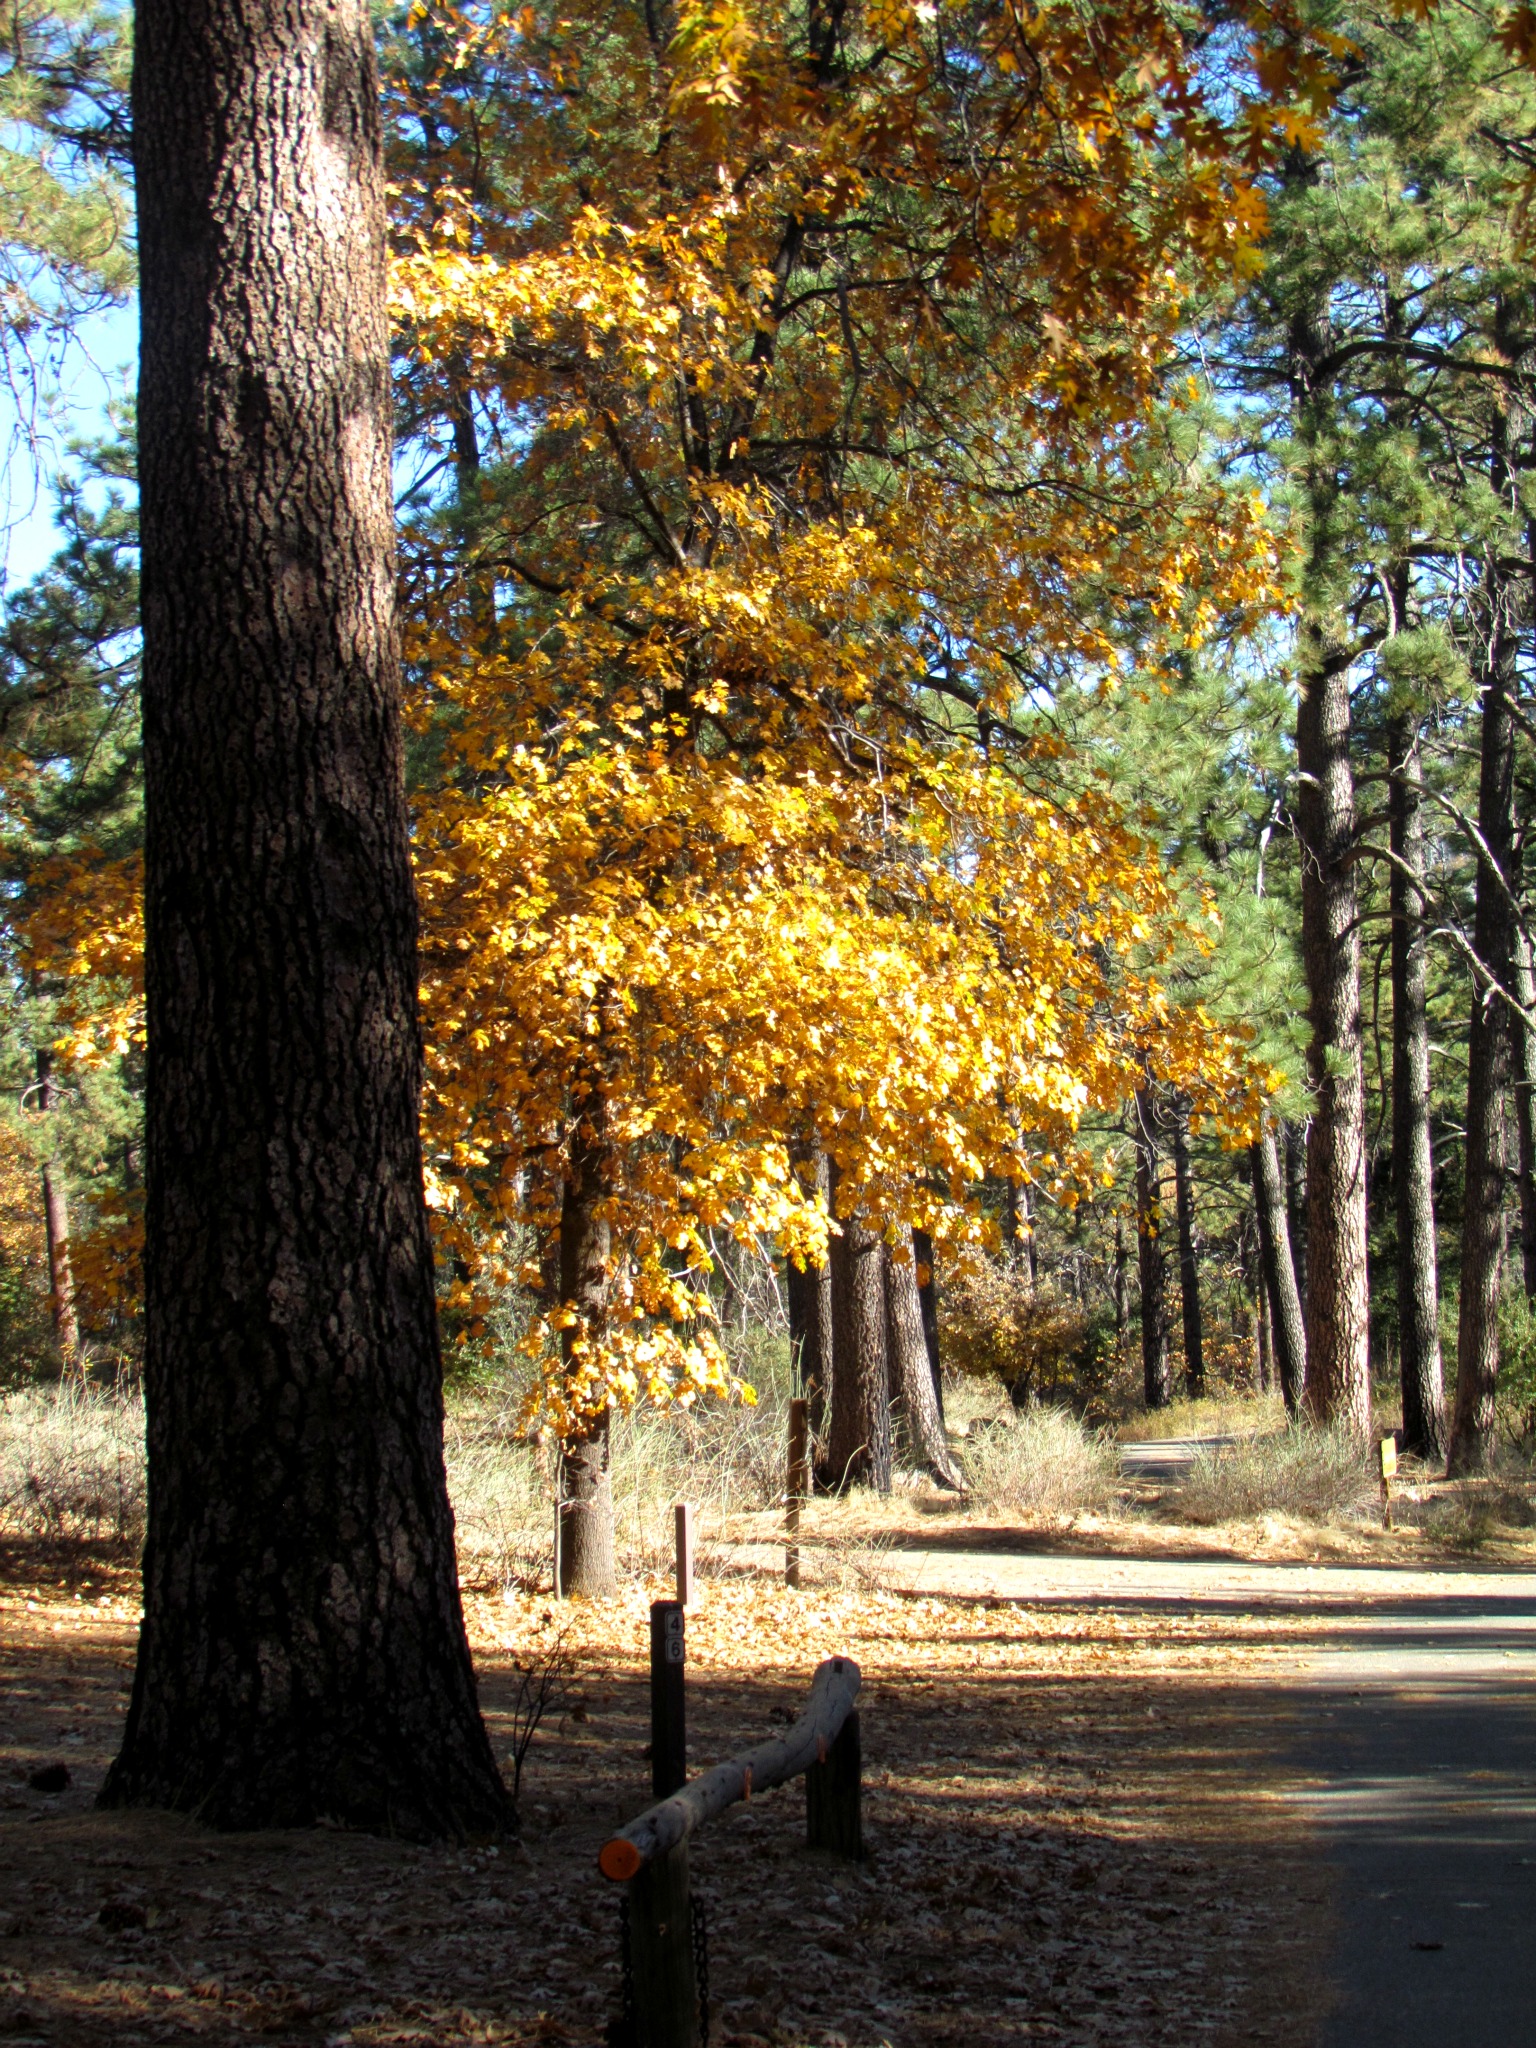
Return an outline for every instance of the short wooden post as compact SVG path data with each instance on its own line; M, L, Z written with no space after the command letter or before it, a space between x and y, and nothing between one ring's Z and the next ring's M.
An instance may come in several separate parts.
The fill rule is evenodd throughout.
M806 1769L808 1846L852 1860L862 1860L861 1757L859 1714L851 1711L822 1759Z
M694 1603L694 1531L693 1508L689 1503L677 1503L674 1507L676 1601L685 1608Z
M679 1601L653 1601L650 1612L652 1763L653 1798L664 1799L681 1789L687 1779L684 1609Z
M788 1587L798 1589L801 1583L799 1537L802 1505L808 1486L809 1438L809 1401L797 1397L790 1404L788 1467L786 1501L786 1539L785 1582Z
M1397 1472L1397 1448L1395 1435L1380 1439L1379 1450L1380 1478L1385 1528L1393 1528L1391 1482Z
M697 2048L699 2023L698 1994L693 1951L688 1845L685 1841L647 1863L629 1883L630 1946L636 2025L640 2048Z

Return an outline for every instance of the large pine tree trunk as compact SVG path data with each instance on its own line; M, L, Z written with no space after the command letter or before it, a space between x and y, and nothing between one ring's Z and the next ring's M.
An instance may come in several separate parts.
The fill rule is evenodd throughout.
M924 1328L912 1234L907 1230L904 1243L894 1248L882 1245L886 1317L887 1359L892 1410L904 1428L912 1460L941 1485L958 1490L963 1484L951 1454L935 1395Z
M1250 1151L1262 1283L1269 1316L1270 1346L1287 1413L1294 1419L1299 1413L1306 1372L1306 1338L1289 1239L1285 1199L1273 1130L1266 1128Z
M1504 1240L1505 1120L1514 1056L1514 1017L1508 1003L1483 981L1485 974L1508 991L1515 985L1517 923L1512 900L1517 891L1513 697L1518 687L1512 591L1497 570L1489 575L1488 657L1483 679L1478 816L1479 835L1473 941L1481 972L1475 975L1468 1052L1465 1169L1456 1386L1447 1469L1453 1477L1481 1469L1492 1447L1499 1352L1497 1317Z
M1199 1295L1193 1183L1190 1159L1188 1105L1181 1100L1174 1105L1174 1155L1182 1319L1186 1369L1186 1391L1192 1399L1201 1397L1205 1390L1202 1319Z
M67 1373L81 1365L80 1336L71 1258L67 1193L62 1162L59 1157L53 1118L55 1105L51 1053L43 1047L35 1055L36 1098L43 1131L41 1179L50 1288L50 1308L60 1357Z
M480 1717L461 1612L443 1459L441 1373L420 1153L416 938L398 702L380 120L369 9L356 0L139 0L134 85L142 330L139 412L146 816L146 1361L149 1479L144 1621L124 1743L102 1795L106 1804L164 1804L231 1828L308 1824L323 1816L418 1837L503 1828L510 1810Z
M1138 1090L1134 1105L1141 1342L1146 1406L1150 1411L1167 1406L1172 1399L1167 1298L1166 1257L1161 1199L1161 1168L1152 1091L1150 1086Z
M836 1489L851 1483L869 1483L885 1494L891 1487L891 1431L885 1341L885 1302L882 1239L853 1218L847 1218L832 1241L834 1359L831 1410L825 1472L826 1482Z
M1393 1010L1392 1066L1393 1186L1396 1215L1399 1343L1404 1448L1426 1458L1441 1458L1445 1449L1445 1416L1438 1314L1438 1286L1430 1123L1429 1037L1426 1010L1427 948L1423 930L1422 874L1424 861L1420 745L1416 718L1405 712L1391 720L1388 731L1390 848L1395 857L1389 884Z

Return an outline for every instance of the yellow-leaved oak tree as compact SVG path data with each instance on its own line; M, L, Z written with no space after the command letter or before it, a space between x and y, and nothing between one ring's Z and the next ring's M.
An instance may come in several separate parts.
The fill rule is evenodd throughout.
M1262 216L1244 167L1263 147L1271 109L1227 73L1225 120L1191 66L1183 17L1157 6L1050 11L717 5L659 11L416 7L395 75L399 316L407 409L457 488L409 528L407 649L424 752L437 751L416 801L428 938L429 1110L467 1302L514 1218L543 1231L540 1410L560 1442L568 1585L598 1591L612 1581L606 1419L639 1392L680 1400L729 1382L708 1318L706 1228L777 1237L793 1258L819 1258L826 1221L790 1162L820 1148L834 1160L839 1238L977 1229L975 1181L1031 1172L1020 1139L1063 1175L1081 1109L1123 1100L1149 1047L1203 1099L1248 1100L1235 1049L1200 1015L1179 1016L1148 967L1178 916L1156 862L1075 765L1016 720L1058 690L1110 687L1130 651L1144 670L1272 594L1272 551L1252 502L1169 457L1162 370L1187 274L1239 261ZM878 1467L870 1404L833 1400L831 1466Z

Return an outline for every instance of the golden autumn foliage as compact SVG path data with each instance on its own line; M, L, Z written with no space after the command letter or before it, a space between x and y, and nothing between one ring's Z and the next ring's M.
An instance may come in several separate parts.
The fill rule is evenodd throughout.
M1159 375L1188 268L1239 262L1261 214L1242 162L1265 118L1253 101L1223 130L1198 98L1179 26L1166 10L845 9L683 8L668 33L642 12L416 9L423 68L401 83L398 127L431 136L400 162L395 294L412 403L456 420L457 494L407 536L415 716L441 752L418 801L430 1094L444 1217L469 1303L514 1219L550 1233L585 1198L611 1233L608 1294L597 1314L561 1303L533 1329L549 1416L562 1434L611 1398L683 1398L726 1382L702 1287L713 1227L819 1258L826 1226L791 1163L814 1142L838 1163L840 1213L973 1235L984 1174L1072 1176L1078 1118L1124 1098L1142 1053L1241 1121L1249 1087L1237 1046L1168 999L1155 968L1187 924L1155 857L1039 728L1052 690L1151 685L1166 660L1270 602L1275 564L1257 505L1184 460Z
M410 422L451 422L452 495L422 498L405 529L404 599L423 948L428 1186L466 1329L516 1277L529 1225L545 1245L580 1201L608 1232L603 1303L578 1310L535 1268L538 1412L564 1438L610 1404L730 1390L709 1314L707 1233L718 1228L819 1260L829 1226L795 1168L813 1143L837 1161L839 1213L976 1238L982 1176L1046 1177L1066 1201L1084 1185L1079 1119L1123 1100L1147 1055L1198 1107L1242 1128L1258 1091L1238 1043L1164 985L1172 951L1209 938L1148 844L1050 734L1058 694L1148 687L1216 627L1237 632L1274 602L1275 556L1256 500L1202 468L1164 370L1190 279L1247 265L1264 213L1250 175L1266 149L1304 131L1326 58L1274 7L1231 22L1220 76L1198 73L1186 13L1168 6L790 5L714 0L669 12L575 6L416 6L391 77L400 399ZM137 936L133 864L74 865L37 894L30 935L39 960L79 980L79 1052L131 1034Z

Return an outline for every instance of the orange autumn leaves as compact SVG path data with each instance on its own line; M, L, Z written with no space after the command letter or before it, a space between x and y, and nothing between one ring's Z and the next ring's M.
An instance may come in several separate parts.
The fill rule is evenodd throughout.
M819 1258L827 1228L791 1163L814 1142L839 1165L839 1211L973 1237L983 1175L1040 1173L1068 1200L1083 1183L1079 1120L1124 1099L1146 1051L1200 1102L1241 1123L1253 1095L1239 1047L1208 1018L1171 1003L1158 971L1191 926L1156 858L1049 737L1049 693L1154 680L1172 656L1269 603L1275 563L1256 504L1176 456L1157 386L1185 265L1228 259L1242 150L1181 102L1165 135L1181 35L1160 9L1041 13L1013 26L989 10L849 10L841 43L791 7L685 7L665 38L639 12L416 10L442 56L427 86L435 148L400 160L394 280L404 386L423 410L477 409L496 464L461 468L453 504L409 532L410 660L420 732L441 744L439 782L419 797L431 1129L442 1135L440 1217L471 1309L483 1278L504 1279L518 1221L547 1233L594 1146L612 1245L606 1305L571 1336L565 1305L533 1323L545 1413L562 1433L608 1400L686 1399L728 1383L707 1305L712 1230ZM486 151L489 105L516 129L516 152Z

